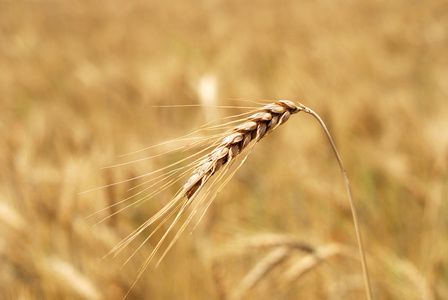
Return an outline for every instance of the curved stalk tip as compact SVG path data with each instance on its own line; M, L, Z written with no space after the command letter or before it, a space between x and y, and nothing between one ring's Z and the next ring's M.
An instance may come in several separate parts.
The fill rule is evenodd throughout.
M351 187L346 171L341 158L338 152L333 140L325 124L318 114L309 108L300 103L297 103L301 110L311 115L318 120L326 135L338 162L341 172L344 178L350 206L352 213L353 219L357 240L363 273L364 283L366 290L366 295L368 300L372 300L372 294L369 276L368 270L362 238L361 232L358 220L358 218Z

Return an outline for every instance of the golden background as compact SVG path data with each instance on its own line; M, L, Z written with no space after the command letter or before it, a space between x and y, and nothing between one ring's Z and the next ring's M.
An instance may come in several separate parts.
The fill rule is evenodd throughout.
M167 196L176 192L175 187L141 206L119 213L94 227L101 217L85 217L126 197L129 183L87 193L79 193L160 168L183 156L128 165L122 168L100 169L117 162L118 156L187 134L208 121L211 114L230 115L235 111L194 108L154 108L159 105L201 104L200 83L210 79L216 81L217 105L229 104L228 99L288 99L302 102L321 115L333 135L352 182L367 253L375 299L448 299L448 2L443 0L419 1L162 1L68 1L0 1L0 299L122 299L129 290L128 299L231 299L254 266L279 247L261 243L253 247L241 247L247 243L289 235L317 250L337 244L355 250L354 255L333 255L289 282L284 275L311 256L295 249L241 297L245 299L361 299L365 298L352 221L341 174L322 131L313 118L300 112L257 145L248 160L220 194L196 230L185 232L158 268L149 267L131 290L140 266L152 250L159 236L150 239L122 269L122 264L139 246L132 244L118 258L100 260L118 242L158 210ZM229 101L231 105L248 106L248 102ZM103 213L111 214L117 209L113 206Z

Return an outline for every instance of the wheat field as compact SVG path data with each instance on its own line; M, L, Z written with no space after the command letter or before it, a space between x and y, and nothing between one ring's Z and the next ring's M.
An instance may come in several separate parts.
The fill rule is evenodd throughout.
M448 299L448 2L441 0L418 1L264 1L198 1L189 3L173 1L0 1L0 299L122 299L127 294L126 299L366 299L352 219L342 177L325 136L317 122L307 114L298 114L261 141L214 201L200 222L189 225L156 269L152 262L136 282L140 269L164 233L159 231L138 249L149 232L142 233L116 257L104 256L173 197L184 182L171 186L152 199L129 209L115 204L132 195L144 180L125 181L184 159L187 154L177 150L167 155L111 168L102 168L172 150L169 145L123 157L119 156L183 136L214 119L245 113L257 103L287 99L305 104L321 115L333 136L351 180L364 239L374 299ZM106 185L110 187L82 193Z

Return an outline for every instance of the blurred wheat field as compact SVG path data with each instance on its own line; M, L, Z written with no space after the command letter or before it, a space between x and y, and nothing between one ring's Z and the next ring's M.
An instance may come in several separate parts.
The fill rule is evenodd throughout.
M448 27L448 2L441 0L419 1L225 1L174 2L140 1L68 1L0 1L0 299L122 299L134 282L139 268L154 247L160 234L149 240L123 268L122 264L138 247L134 244L116 258L103 258L118 242L157 211L176 191L176 186L148 202L115 215L94 227L102 216L88 216L129 196L130 182L80 195L84 191L146 173L182 158L182 154L104 170L99 168L116 163L118 156L187 134L216 115L225 116L246 111L192 108L154 108L160 105L201 104L199 84L205 78L216 80L217 104L248 105L231 99L288 99L304 103L322 116L333 135L352 182L363 233L375 299L448 299ZM310 117L300 113L262 141L213 204L204 219L192 233L185 232L158 268L149 267L131 290L127 299L284 299L364 299L361 270L357 257L355 236L342 178L325 137L316 122ZM251 285L255 267L271 262L273 267ZM320 264L310 251L323 254ZM117 208L111 207L103 214L112 215Z

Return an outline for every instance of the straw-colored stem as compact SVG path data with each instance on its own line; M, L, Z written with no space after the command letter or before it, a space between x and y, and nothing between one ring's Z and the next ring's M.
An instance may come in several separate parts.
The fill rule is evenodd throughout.
M357 239L362 268L363 272L364 282L366 290L367 299L372 300L372 294L367 265L361 232L359 224L358 219L356 208L354 202L353 195L350 183L340 156L328 130L325 124L318 114L312 110L305 106L299 103L299 105L303 110L305 112L311 115L316 118L324 130L333 150L344 178L350 206L352 213L355 230Z

